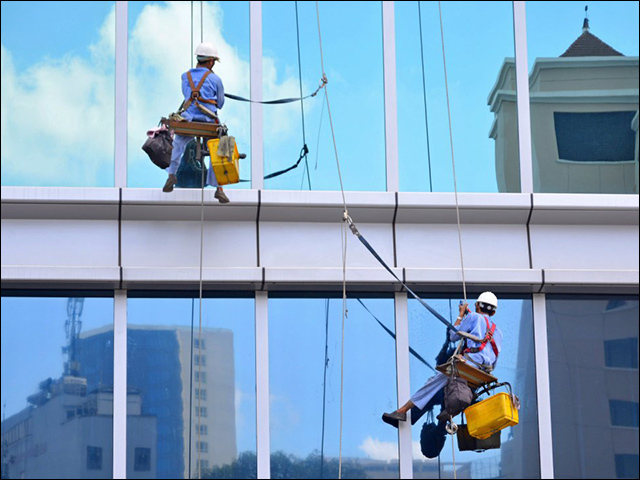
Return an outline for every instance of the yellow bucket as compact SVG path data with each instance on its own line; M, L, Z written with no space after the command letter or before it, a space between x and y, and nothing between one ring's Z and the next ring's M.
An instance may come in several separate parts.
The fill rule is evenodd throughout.
M496 432L513 425L517 425L519 421L518 410L513 404L510 394L502 392L491 396L490 397L467 408L464 412L467 418L467 423L469 434L473 437L480 439L484 439L488 438Z
M231 158L218 156L217 151L218 151L219 139L211 139L206 142L210 153L211 165L219 185L235 184L239 182L239 155L237 147L234 141L234 150Z

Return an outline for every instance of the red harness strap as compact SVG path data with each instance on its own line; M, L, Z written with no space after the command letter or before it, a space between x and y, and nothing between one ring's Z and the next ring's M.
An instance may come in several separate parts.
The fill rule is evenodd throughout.
M483 350L488 343L490 343L495 355L497 361L499 352L496 344L493 338L494 333L496 328L495 324L491 322L491 324L486 316L484 316L487 328L485 336L479 347L473 348L467 347L464 351L464 353L477 353Z

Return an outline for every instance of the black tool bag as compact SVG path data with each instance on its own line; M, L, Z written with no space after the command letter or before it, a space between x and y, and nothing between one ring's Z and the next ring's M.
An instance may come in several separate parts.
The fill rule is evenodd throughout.
M423 425L420 436L420 441L421 451L426 458L434 458L438 457L444 446L446 438L446 431L443 426L439 426L432 422L425 422Z
M152 162L161 169L166 169L171 164L172 144L172 139L168 130L159 130L154 136L147 139L142 147L142 148L149 156Z
M191 140L187 145L177 172L176 171L177 182L176 186L180 188L200 188L205 184L207 175L207 168L202 158L198 158L197 151L198 147L195 140Z
M461 451L469 451L482 452L489 449L499 449L501 446L501 431L496 432L491 436L485 439L480 439L473 437L469 434L467 424L459 424L457 432L457 439L460 452Z
M450 376L444 390L444 407L448 414L453 417L464 411L471 403L473 399L473 393L465 380L459 377Z

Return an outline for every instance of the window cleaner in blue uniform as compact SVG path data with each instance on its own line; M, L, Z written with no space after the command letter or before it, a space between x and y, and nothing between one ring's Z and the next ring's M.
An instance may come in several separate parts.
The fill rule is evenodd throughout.
M182 91L185 99L180 111L181 117L186 121L218 123L217 112L224 104L224 89L222 81L212 70L215 63L220 61L217 49L212 43L201 43L196 49L195 54L197 58L197 66L182 75ZM163 189L167 193L172 191L177 182L176 174L180 165L186 146L194 137L175 135L170 166L166 169L169 175ZM230 202L222 188L218 184L213 169L208 169L206 184L217 187L215 196L221 204Z
M495 366L501 349L502 333L493 322L488 319L495 314L498 304L497 297L491 292L484 292L478 298L475 304L475 313L470 312L466 303L460 305L460 315L454 325L459 330L470 334L483 340L479 343L466 338L466 344L463 351L464 357L477 367L489 373ZM383 414L382 418L385 422L397 427L399 421L406 421L406 413L414 407L422 410L427 404L447 383L449 377L439 372L428 380L418 391L413 394L408 402L394 412ZM450 341L457 341L462 338L451 330L449 334ZM443 411L437 418L441 421L445 421L448 417L447 411Z

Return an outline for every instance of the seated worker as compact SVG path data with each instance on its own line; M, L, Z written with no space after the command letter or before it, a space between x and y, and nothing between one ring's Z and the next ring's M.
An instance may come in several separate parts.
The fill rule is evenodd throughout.
M220 61L216 47L210 43L201 43L196 49L195 54L197 58L197 66L182 75L182 91L185 99L180 110L181 116L188 121L216 123L218 121L216 113L224 104L224 89L221 78L214 73L212 69L216 61ZM186 146L194 137L174 135L171 165L166 169L169 175L162 192L172 192L177 182L176 174L180 165ZM222 188L218 184L214 173L209 167L206 181L207 185L216 186L215 198L221 203L228 203L229 201Z
M469 312L467 303L460 305L460 315L454 325L462 332L466 332L484 340L482 343L467 339L463 351L464 357L468 359L472 365L488 372L492 370L496 363L501 349L502 332L488 319L495 314L498 304L497 297L491 292L484 292L478 298L475 304L475 313ZM447 383L449 377L439 372L433 376L415 393L411 397L407 403L392 413L384 413L382 417L383 421L397 427L399 421L406 421L406 413L414 407L422 410L436 393L443 389ZM452 342L462 339L455 331L449 330L449 337ZM442 422L448 418L447 412L443 411L437 418ZM491 336L490 332L491 328L496 328Z

